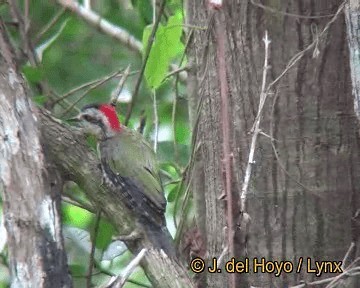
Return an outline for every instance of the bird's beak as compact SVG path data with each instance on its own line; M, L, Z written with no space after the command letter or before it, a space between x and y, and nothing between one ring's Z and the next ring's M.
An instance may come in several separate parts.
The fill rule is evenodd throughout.
M70 123L75 123L73 124L78 123L81 121L81 116L79 115L76 116L65 120Z

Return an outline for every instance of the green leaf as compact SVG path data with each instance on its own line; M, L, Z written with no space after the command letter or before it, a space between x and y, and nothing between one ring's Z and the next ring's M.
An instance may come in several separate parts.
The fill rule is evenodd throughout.
M112 240L112 236L114 235L115 231L115 229L110 223L106 221L101 219L99 224L99 228L98 233L96 240L96 247L101 249L105 249L110 244Z
M44 95L37 95L32 98L32 99L35 103L36 104L39 106L43 106L47 100L47 97Z
M174 162L178 161L178 165L185 167L188 161L189 157L189 145L177 144L177 147L178 155L182 155L177 160L175 156L176 154L174 150L174 146L172 141L165 141L163 142L159 142L158 144L158 148L157 153L159 161L164 162Z
M180 183L176 185L172 185L173 187L172 186L168 194L167 201L170 203L175 201L177 194L178 190L178 186L181 185Z
M159 24L149 56L145 70L145 77L150 88L157 89L161 84L168 70L168 67L172 59L184 50L184 46L181 42L182 28L182 14L179 12L169 18L166 26ZM143 41L144 47L146 47L151 33L152 28L148 26L145 29L143 35Z
M36 83L42 80L44 75L43 70L42 71L41 67L35 67L28 65L26 65L22 67L22 71L26 79L31 83Z
M75 227L86 229L91 222L93 217L93 214L87 211L86 210L73 205L63 203L62 207L63 219L63 223Z

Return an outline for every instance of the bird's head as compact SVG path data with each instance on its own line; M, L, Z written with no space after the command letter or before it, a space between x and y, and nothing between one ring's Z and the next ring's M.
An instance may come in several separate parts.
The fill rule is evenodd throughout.
M94 135L99 139L109 138L115 135L121 131L121 125L116 112L115 107L109 104L90 104L92 105L87 105L82 108L80 113L77 117L77 120L81 121L83 127L86 133Z

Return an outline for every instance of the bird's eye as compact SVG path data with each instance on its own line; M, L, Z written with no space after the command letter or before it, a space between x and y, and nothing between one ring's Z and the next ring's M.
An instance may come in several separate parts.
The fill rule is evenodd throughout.
M84 120L89 121L87 122L91 122L92 121L92 117L88 115L83 115Z

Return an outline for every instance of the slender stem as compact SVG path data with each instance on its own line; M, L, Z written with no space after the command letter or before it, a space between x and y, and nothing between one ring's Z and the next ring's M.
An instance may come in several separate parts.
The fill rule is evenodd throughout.
M166 0L163 0L160 7L159 13L157 17L147 44L146 50L144 54L144 58L140 72L139 76L135 85L133 96L131 101L128 107L127 112L124 123L126 127L127 126L131 116L133 109L137 99L137 97L142 80L145 70L146 66L150 53L152 45L154 41L156 32L162 15L164 11Z
M100 219L101 214L101 210L98 210L96 216L96 220L94 230L94 236L93 234L94 240L93 238L91 249L90 258L87 276L86 275L87 282L86 286L87 288L91 288L92 287L91 283L93 267L94 267L94 258L96 243L97 236L98 234Z

